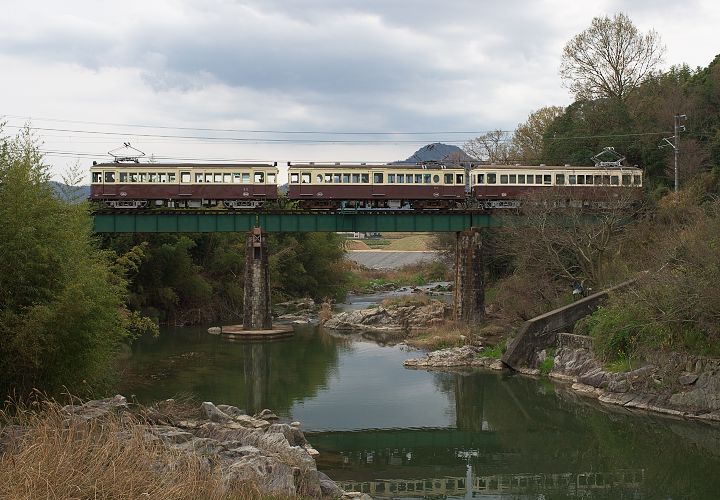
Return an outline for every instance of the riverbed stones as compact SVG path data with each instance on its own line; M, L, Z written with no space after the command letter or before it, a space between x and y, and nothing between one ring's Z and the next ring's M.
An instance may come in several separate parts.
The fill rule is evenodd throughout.
M466 345L464 346L451 348L430 352L421 358L409 359L404 362L404 366L408 367L427 368L474 367L483 367L498 370L502 370L503 366L500 360L486 357L482 357L482 348L474 345Z
M250 417L237 407L203 402L199 413L203 418L198 420L176 418L177 424L155 423L146 419L126 419L127 426L119 431L119 435L127 437L137 432L145 439L179 452L196 454L203 457L203 467L218 470L230 489L248 483L257 490L259 496L302 497L313 498L328 497L337 498L346 494L326 476L318 472L313 456L318 452L309 444L297 425L277 422L277 416L270 410L265 410L257 414L273 421ZM130 413L126 400L121 396L104 400L91 401L81 405L70 405L63 408L66 413L88 420L102 418L112 412L121 411L129 417ZM5 429L0 429L0 438L9 436Z
M325 328L337 330L393 331L414 330L426 329L443 321L449 311L443 302L433 300L426 304L390 306L386 307L381 305L375 308L365 309L343 312L335 315L324 324Z

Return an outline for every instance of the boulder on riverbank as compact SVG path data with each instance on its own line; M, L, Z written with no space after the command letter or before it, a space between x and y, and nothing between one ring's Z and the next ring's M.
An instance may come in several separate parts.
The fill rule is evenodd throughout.
M677 353L658 354L654 362L629 371L613 372L606 370L593 353L591 340L588 336L584 346L578 343L577 335L559 334L559 348L555 354L551 377L572 382L576 391L595 397L602 402L633 408L680 416L720 421L720 360Z
M404 366L416 368L483 367L501 371L504 367L499 359L483 356L483 348L471 345L451 348L429 352L423 358L409 359L404 362Z
M110 486L118 496L139 497L141 491L154 498L161 492L172 497L173 492L197 499L198 495L215 498L240 495L316 498L340 498L347 494L317 469L314 458L319 453L312 448L299 428L299 423L279 423L276 415L267 409L251 417L237 407L203 402L200 408L169 400L148 408L128 404L126 398L119 396L60 407L51 402L38 414L26 413L25 421L0 429L0 460L17 468L18 475L23 476L23 467L31 467L39 471L48 470L48 476L38 475L37 494L65 497L72 491L74 496L107 495ZM33 487L30 480L23 491L32 496ZM51 474L50 470L60 468Z
M429 301L425 300L416 303L408 302L391 303L373 308L344 312L335 315L324 324L325 328L337 330L360 330L393 331L424 330L441 324L449 311L448 307L444 302L433 300Z

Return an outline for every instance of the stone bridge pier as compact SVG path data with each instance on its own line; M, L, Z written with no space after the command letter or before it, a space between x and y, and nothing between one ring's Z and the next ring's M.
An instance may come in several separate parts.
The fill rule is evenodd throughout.
M246 258L244 288L243 327L246 330L269 330L273 328L272 320L269 276L270 278L266 239L260 228L256 227L247 235L246 244Z
M477 227L466 231L456 233L456 252L454 298L454 314L455 320L464 322L468 324L475 324L484 318L484 269L481 232Z

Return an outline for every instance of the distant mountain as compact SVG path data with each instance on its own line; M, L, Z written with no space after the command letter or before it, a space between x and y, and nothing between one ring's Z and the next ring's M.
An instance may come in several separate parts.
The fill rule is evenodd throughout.
M439 143L432 143L421 148L405 160L393 162L397 164L426 162L430 161L445 162L453 161L454 162L467 162L474 161L462 149L456 146Z
M85 185L77 186L69 186L63 183L53 181L49 182L54 194L57 198L75 203L79 203L87 200L90 196L90 186Z

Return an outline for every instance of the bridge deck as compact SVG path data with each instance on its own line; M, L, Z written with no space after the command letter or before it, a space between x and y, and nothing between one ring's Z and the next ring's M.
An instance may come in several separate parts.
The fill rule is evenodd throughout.
M501 225L500 219L485 212L471 211L443 211L418 213L410 211L376 212L359 212L355 211L339 212L286 212L280 211L266 212L188 211L125 211L98 211L94 215L94 231L100 233L197 233L220 232L246 232L255 227L262 227L265 232L453 232L466 230L472 227L491 227Z

